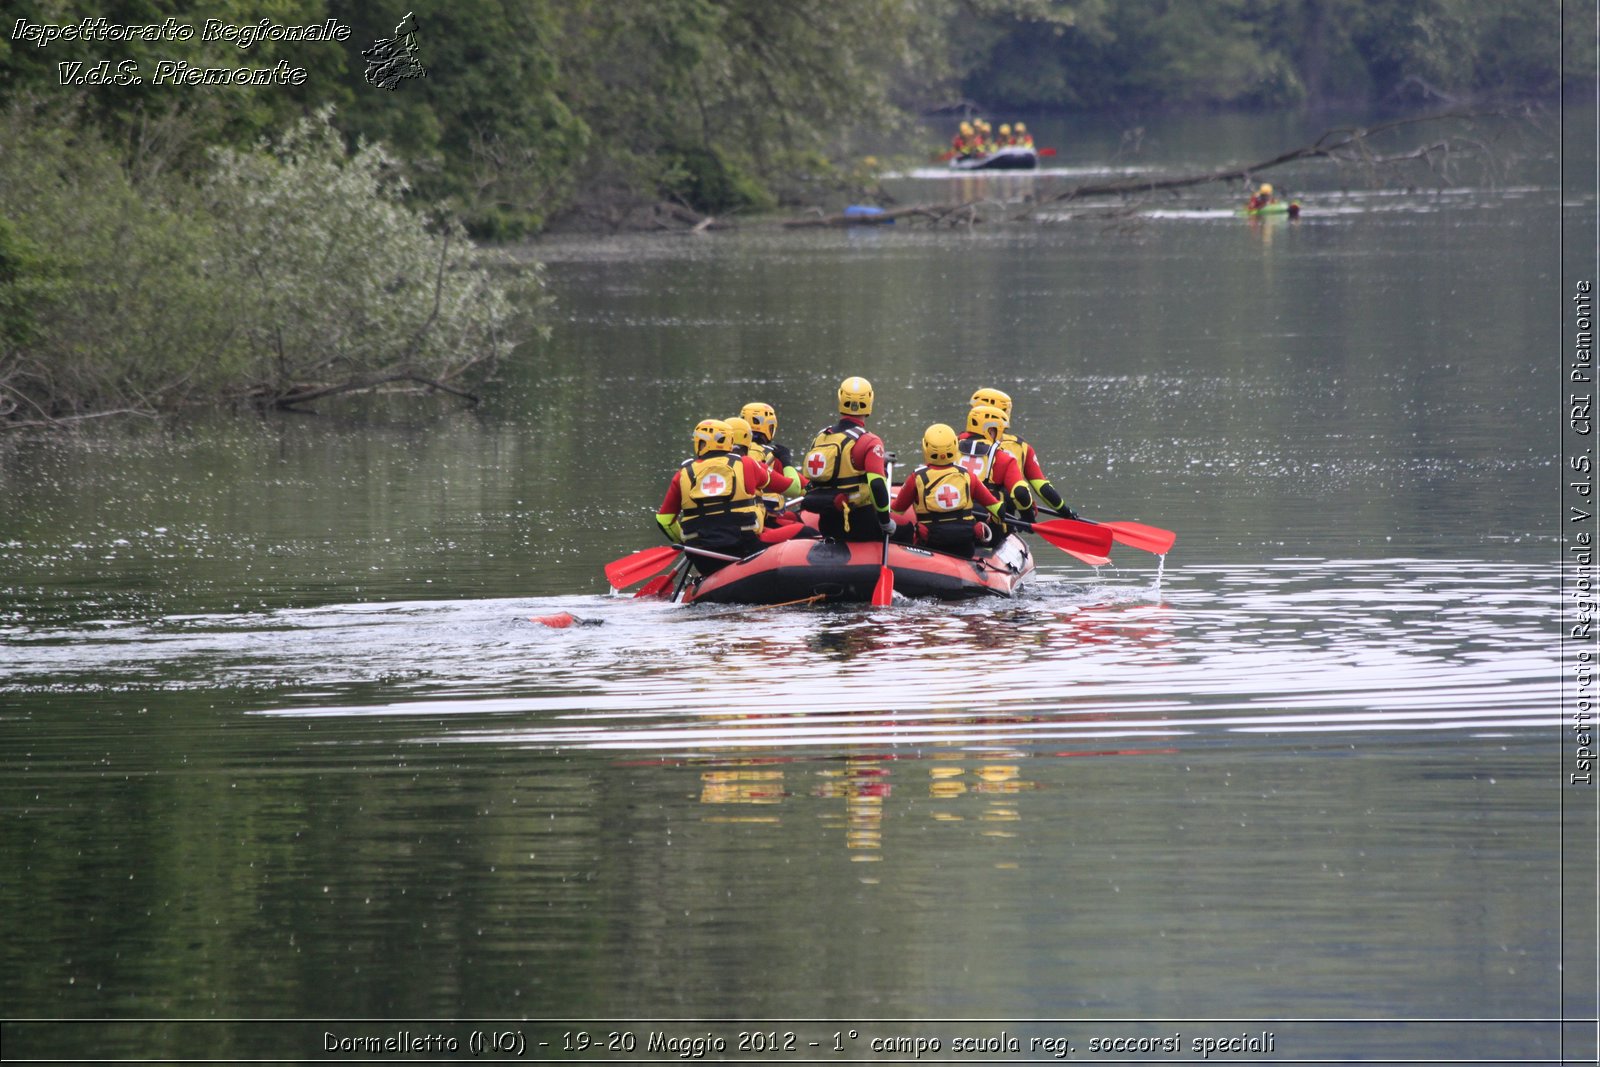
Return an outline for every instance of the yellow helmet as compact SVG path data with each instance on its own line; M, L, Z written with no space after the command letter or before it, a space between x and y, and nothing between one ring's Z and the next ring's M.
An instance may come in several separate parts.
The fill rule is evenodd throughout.
M1269 196L1273 194L1273 187L1269 184L1263 183L1259 188L1258 195L1267 195Z
M754 432L764 434L769 441L776 440L777 421L775 411L770 404L759 402L752 402L744 405L740 413L741 417L748 422Z
M696 425L693 432L694 456L700 457L710 453L727 451L731 444L731 429L725 421L714 419L705 419Z
M980 118L974 121L977 128L982 130L987 131L991 128L988 121Z
M845 415L866 416L871 414L874 394L870 382L858 376L854 376L842 381L838 391L838 413Z
M935 423L928 427L922 438L922 449L925 462L931 465L944 465L953 463L958 451L957 437L953 428L944 423Z
M736 449L743 449L746 455L752 444L752 428L750 423L743 418L737 416L724 420L729 429L731 446Z
M972 407L967 420L967 431L983 436L992 442L998 442L1008 426L1009 420L1004 411L991 405L979 404Z
M1012 129L1010 125L1003 122L999 128L999 132L1003 135L1009 135Z
M969 136L974 133L974 127L970 122L964 121L960 123L959 129L961 133Z
M1013 125L1014 132L1019 134L1027 132L1025 124L1021 122L1018 122Z
M987 405L1000 409L1009 419L1012 409L1012 400L1008 393L989 387L982 387L973 393L969 403L974 406Z

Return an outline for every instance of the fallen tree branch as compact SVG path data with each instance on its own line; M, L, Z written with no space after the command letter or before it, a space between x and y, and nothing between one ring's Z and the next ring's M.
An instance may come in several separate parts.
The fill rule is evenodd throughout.
M160 418L154 411L131 408L114 409L69 416L53 417L22 421L0 421L0 431L33 428L62 428L71 424L89 420L126 415L155 419Z
M450 385L443 381L425 376L409 370L402 370L371 375L338 383L314 386L306 385L292 391L279 394L259 389L252 397L256 402L282 409L328 397L373 390L383 386L400 382L412 382L459 397L474 405L480 402L480 396Z
M1131 177L1111 182L1083 184L1048 197L1045 202L1058 202L1093 196L1112 196L1175 189L1226 181L1251 180L1258 173L1301 160L1321 158L1349 160L1352 153L1364 152L1368 139L1404 127L1451 119L1477 117L1488 113L1452 111L1430 115L1398 119L1368 127L1340 127L1326 131L1314 142L1252 164L1225 168L1202 173L1163 178ZM1445 146L1442 142L1414 152L1385 158L1376 158L1363 154L1358 156L1360 162L1387 162L1426 157L1427 152L1436 151Z

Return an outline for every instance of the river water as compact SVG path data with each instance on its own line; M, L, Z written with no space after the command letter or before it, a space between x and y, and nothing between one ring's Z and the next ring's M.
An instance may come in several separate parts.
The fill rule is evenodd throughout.
M1245 221L1216 187L1140 203L1136 214L983 225L572 238L544 242L555 335L509 370L482 410L402 403L261 420L234 417L2 444L0 529L0 982L8 1055L332 1059L375 1035L424 1035L521 1034L531 1058L673 1058L694 1037L754 1059L1195 1059L1296 1060L1550 1061L1594 1056L1594 791L1574 786L1562 686L1563 275L1582 274L1592 250L1562 244L1561 218L1594 232L1592 187L1560 187L1553 142L1506 134L1499 168L1393 183L1323 165L1270 176L1307 203L1300 220ZM1079 512L1177 530L1165 560L1120 546L1098 571L1038 542L1039 574L1016 601L765 609L685 608L610 593L602 564L657 541L650 516L696 420L765 399L794 446L830 418L833 387L851 373L875 383L874 426L905 464L930 421L957 422L980 384L1011 392L1018 426ZM1154 122L1130 149L1113 131L1035 125L1064 146L1045 174L978 181L913 170L889 185L902 202L1037 195L1089 175L1261 159L1320 130L1311 119ZM529 620L560 611L580 624L557 630Z

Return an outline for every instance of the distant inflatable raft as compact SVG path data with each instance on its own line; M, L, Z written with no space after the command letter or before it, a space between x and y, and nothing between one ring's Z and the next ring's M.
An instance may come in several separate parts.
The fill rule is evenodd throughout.
M1037 149L1019 146L1008 146L986 153L973 155L957 156L951 159L949 164L952 169L961 170L1029 170L1036 169L1038 165L1038 155Z

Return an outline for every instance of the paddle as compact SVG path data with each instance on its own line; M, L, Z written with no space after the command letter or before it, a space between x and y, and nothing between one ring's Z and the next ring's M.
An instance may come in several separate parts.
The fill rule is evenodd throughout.
M649 581L634 594L634 598L655 598L667 593L677 575L675 570L668 570Z
M1176 532L1133 522L1118 521L1098 523L1110 530L1115 541L1160 555L1166 554L1175 542Z
M621 589L653 573L670 561L678 558L678 545L667 545L638 551L609 563L603 569L612 589Z
M1105 557L1109 553L1113 538L1112 532L1103 526L1075 520L1060 519L1039 523L1031 523L1018 519L1007 518L1006 522L1008 526L1030 530L1057 547L1069 552L1086 554L1095 557Z
M613 589L620 589L637 581L657 570L670 559L680 552L731 562L739 562L742 557L725 554L678 544L674 544L639 551L607 564L605 568L606 575Z
M875 607L889 606L893 601L894 581L893 573L887 564L894 519L890 518L891 527L884 533L884 545L879 577L874 587L870 603ZM897 456L892 452L885 455L884 487L886 491L893 483L894 463Z
M680 556L678 565L652 579L643 586L634 594L634 598L661 598L669 595L672 584L678 575L678 570L687 567L686 557Z
M873 590L870 603L875 607L881 607L891 605L893 597L894 581L892 570L888 567L887 562L890 540L890 535L885 533L883 556L878 579Z
M1121 521L1099 521L1080 518L1076 520L1098 526L1110 531L1115 542L1164 556L1175 543L1176 532L1135 522Z
M682 567L678 575L677 581L668 599L675 602L681 601L684 591L691 579L693 571L693 567L687 566Z
M1053 157L1057 154L1057 150L1052 147L1038 148L1036 153L1041 157Z

